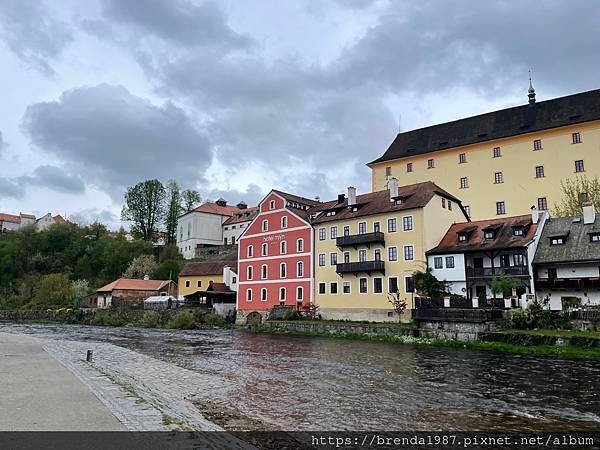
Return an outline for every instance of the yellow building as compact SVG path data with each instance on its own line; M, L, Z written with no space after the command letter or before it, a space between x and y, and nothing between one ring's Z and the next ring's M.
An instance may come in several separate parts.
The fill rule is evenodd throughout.
M186 296L201 291L206 291L211 282L218 283L223 283L224 279L223 275L224 271L224 267L228 267L237 272L237 261L214 261L192 262L186 263L179 274L179 298L182 299Z
M407 309L413 309L413 296L412 273L426 268L426 251L436 246L452 224L468 220L459 200L430 182L398 187L398 181L392 178L388 189L357 196L355 188L348 188L348 199L342 193L336 201L326 202L319 206L313 218L315 233L314 253L316 300L321 316L326 319L383 321L398 321L397 317L389 300L389 292L398 292L407 303Z
M561 180L585 175L589 177L600 176L600 89L536 103L534 90L530 87L528 104L398 134L394 141L382 157L368 164L372 171L372 191L385 189L391 176L397 178L401 186L429 180L461 199L466 210L475 221L498 216L528 214L534 204L540 210L551 209L561 198Z

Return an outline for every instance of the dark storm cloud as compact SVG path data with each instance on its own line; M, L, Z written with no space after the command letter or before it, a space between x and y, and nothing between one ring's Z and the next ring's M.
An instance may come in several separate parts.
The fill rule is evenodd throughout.
M149 33L176 45L195 46L214 46L218 47L243 48L250 46L253 42L249 37L235 32L227 23L224 14L215 3L209 1L195 4L185 0L138 0L134 1L112 0L102 0L102 14L108 23L129 25L133 27L142 35Z
M54 18L47 7L41 2L36 0L1 0L0 5L0 38L12 52L16 54L20 59L48 75L53 75L54 71L50 61L58 56L66 45L73 40L72 30L69 25Z
M113 227L120 222L120 217L108 210L95 208L90 208L77 211L68 215L68 220L82 226L86 226L96 222L107 224L111 227Z
M121 197L125 187L144 179L155 178L163 179L174 178L184 183L191 183L199 180L211 161L211 154L208 141L183 110L170 103L158 106L132 94L123 87L103 84L95 87L83 87L64 92L58 101L38 103L28 107L23 120L23 128L37 147L58 157L69 169L85 175L86 179L117 198Z
M261 187L254 184L250 184L245 191L233 190L212 190L202 194L202 201L214 201L220 198L224 199L231 205L235 205L242 201L246 203L249 206L256 206L266 193Z
M23 180L28 182L28 184L46 188L59 192L70 194L79 194L85 192L85 186L83 181L80 176L66 173L63 169L55 166L44 165L36 168L31 177L22 177Z
M13 178L0 177L0 198L15 198L19 199L23 197L25 193L24 185L17 180Z

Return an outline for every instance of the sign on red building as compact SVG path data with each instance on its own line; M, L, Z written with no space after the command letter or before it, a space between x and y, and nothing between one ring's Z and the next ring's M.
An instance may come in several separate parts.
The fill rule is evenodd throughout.
M249 313L257 311L264 318L269 310L276 306L292 306L299 309L307 306L313 301L313 265L312 251L313 239L313 229L310 223L308 211L311 207L317 205L317 201L273 190L259 203L259 214L245 231L238 241L238 295L237 300L238 322L245 323Z

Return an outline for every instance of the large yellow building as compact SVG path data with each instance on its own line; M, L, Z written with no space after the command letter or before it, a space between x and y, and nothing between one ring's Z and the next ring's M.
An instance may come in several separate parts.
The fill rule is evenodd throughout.
M348 188L348 196L340 195L337 200L320 204L313 219L315 234L314 256L316 299L320 314L325 319L385 321L398 321L397 317L389 300L389 293L398 292L407 303L407 309L412 309L414 292L411 274L426 267L426 251L436 246L453 223L467 221L466 214L457 198L430 182L416 184L399 188L397 180L391 179L390 188L357 196L355 188Z
M600 176L600 89L536 103L534 90L530 87L528 104L398 134L383 156L368 164L372 171L372 191L386 189L390 178L396 177L402 186L430 180L460 199L473 220L489 219L497 216L527 214L534 205L540 210L550 209L561 199L561 180L585 175L589 177Z
M186 296L201 291L206 291L211 283L224 283L224 268L229 267L237 273L237 261L213 260L214 261L190 262L186 263L180 272L178 280L179 287L179 298L182 299Z

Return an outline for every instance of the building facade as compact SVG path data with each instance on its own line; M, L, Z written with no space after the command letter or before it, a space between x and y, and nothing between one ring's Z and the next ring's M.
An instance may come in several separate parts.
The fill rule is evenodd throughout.
M583 206L583 217L550 218L547 222L542 234L541 240L533 262L537 298L541 301L547 299L552 310L559 310L569 306L577 306L600 305L600 218L591 203Z
M96 307L101 309L118 307L139 308L143 308L143 303L146 298L153 296L177 296L177 284L170 280L131 279L121 278L100 288L96 292L96 297L95 301Z
M52 216L49 212L37 220L35 215L21 213L18 215L0 213L0 232L16 231L27 226L34 226L37 231L42 231L47 229L51 225L57 223L64 223L65 219L59 215Z
M237 261L233 260L229 261L223 260L212 260L214 261L192 262L186 263L180 272L178 280L179 292L178 300L182 300L186 297L199 291L205 291L211 283L224 283L224 271L229 268L237 268ZM229 282L234 281L232 276L228 270Z
M484 300L497 297L512 296L518 299L524 294L534 292L532 263L547 216L544 211L540 215L535 207L530 214L482 221L458 223L451 226L439 244L427 252L428 264L436 278L448 282L449 293L477 300L473 305L484 306ZM508 293L493 293L490 284L493 278L499 276L508 276L520 281L521 286Z
M460 199L473 220L528 214L532 204L540 210L551 209L561 198L561 181L585 175L589 177L600 176L600 89L535 103L535 93L531 87L528 104L398 134L383 156L368 164L372 171L372 191L385 189L391 176L399 179L401 186L430 180Z
M398 321L397 316L389 299L389 293L397 293L407 303L407 310L413 309L414 299L413 272L425 270L426 264L425 251L437 245L446 231L453 223L468 220L459 200L430 182L400 187L394 178L389 189L356 196L355 188L348 188L348 196L340 195L337 200L325 203L319 207L313 222L315 233L315 275L316 303L319 307L319 314L326 319L384 321Z
M289 306L299 309L305 308L313 302L312 291L313 274L312 259L313 231L310 221L309 210L320 203L317 201L297 196L273 189L260 203L258 214L238 240L238 273L237 323L246 323L249 319L263 321L269 310L276 306Z
M237 205L240 211L236 212L223 223L223 245L233 245L237 243L241 235L250 224L254 218L258 213L258 207L254 207L248 208L246 204L243 202Z

